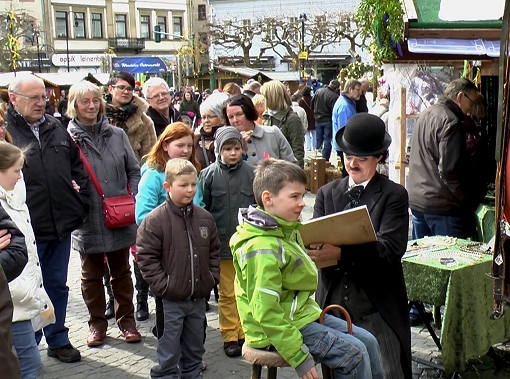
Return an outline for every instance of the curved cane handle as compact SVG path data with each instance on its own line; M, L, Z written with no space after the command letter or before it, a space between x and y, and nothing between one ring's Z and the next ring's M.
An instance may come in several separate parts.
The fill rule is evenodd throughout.
M319 321L322 325L324 320L324 315L326 314L333 309L337 309L341 311L344 316L347 323L348 331L348 333L352 335L353 331L352 330L352 322L351 318L349 314L345 308L341 306L336 304L332 304L323 309L320 316Z

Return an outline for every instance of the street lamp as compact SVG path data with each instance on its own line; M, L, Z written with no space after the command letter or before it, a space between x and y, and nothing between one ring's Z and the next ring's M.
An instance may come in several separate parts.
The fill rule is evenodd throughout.
M308 56L307 52L305 52L305 23L307 20L307 14L303 13L299 15L299 21L301 21L301 33L300 52L299 56L300 64L300 75L301 83L304 76L305 70L305 61L307 60Z
M63 11L65 14L65 18L66 38L66 48L67 68L67 72L70 72L70 68L69 51L69 26L68 17L70 13L75 13L72 11ZM78 22L76 20L76 15L74 15L75 19L75 26L78 26Z
M42 72L41 65L42 67L40 53L39 37L40 33L39 30L34 30L33 33L33 39L35 39L37 47L37 54L38 68L40 74Z

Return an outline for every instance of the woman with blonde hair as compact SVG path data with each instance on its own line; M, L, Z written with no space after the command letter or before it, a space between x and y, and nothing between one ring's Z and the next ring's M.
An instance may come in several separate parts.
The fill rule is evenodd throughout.
M280 81L274 80L262 84L261 93L266 99L267 108L262 117L263 121L263 125L270 126L274 125L278 127L289 143L300 167L304 168L304 145L303 126L299 117L292 109L292 103L288 92L286 88Z
M242 93L241 89L239 85L233 82L229 82L223 87L223 91L231 96L237 95Z
M40 330L44 327L55 322L55 314L53 306L43 286L42 274L29 212L26 202L26 190L21 171L24 164L24 152L17 147L6 142L0 142L0 204L24 236L28 254L28 262L20 275L9 283L10 292L14 309L12 320L13 346L17 353L21 369L22 379L33 379L38 378L38 374L42 364L34 332Z
M167 127L159 137L149 153L144 157L146 161L141 168L141 178L136 197L135 214L136 222L139 226L144 218L154 209L161 204L165 202L167 194L163 186L165 179L165 170L166 164L170 159L179 158L188 160L194 165L198 173L200 170L200 165L195 157L194 132L187 125L182 122L178 122L168 125ZM161 298L156 297L156 326L153 330L154 335L159 338L162 336L164 323L163 316L163 306ZM203 207L201 186L197 184L197 191L194 199L194 203Z
M133 290L129 260L129 249L136 241L136 224L114 229L106 226L104 218L102 197L89 178L88 185L90 196L90 207L82 225L72 233L73 248L80 253L82 268L82 294L90 315L89 322L90 333L86 341L89 347L103 345L109 321L105 317L106 304L102 280L104 272L104 255L108 260L108 268L111 278L111 285L115 303L115 317L119 328L128 343L141 341L141 335L137 330L134 317ZM68 126L68 130L93 170L88 176L95 175L106 198L137 193L140 176L140 166L126 134L121 129L112 126L105 114L105 106L100 89L95 85L87 81L81 81L70 88L67 114L71 119Z
M260 94L256 94L252 97L252 101L254 105L257 112L258 116L257 120L255 122L258 124L262 124L262 116L266 110L266 100L264 96Z

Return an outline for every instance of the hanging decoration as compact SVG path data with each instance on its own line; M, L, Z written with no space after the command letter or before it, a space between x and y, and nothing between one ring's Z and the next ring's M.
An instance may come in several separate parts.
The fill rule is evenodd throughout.
M367 39L371 41L368 46L370 52L373 56L375 65L379 65L384 61L393 61L398 55L402 56L402 50L400 44L403 40L404 34L403 10L400 0L361 0L355 15L363 40L364 45Z
M8 14L7 21L7 32L8 30L7 39L7 46L9 50L11 56L11 60L10 64L13 71L16 72L18 64L21 58L19 53L20 47L18 39L15 36L15 30L17 27L17 18L15 12L13 8L11 8Z

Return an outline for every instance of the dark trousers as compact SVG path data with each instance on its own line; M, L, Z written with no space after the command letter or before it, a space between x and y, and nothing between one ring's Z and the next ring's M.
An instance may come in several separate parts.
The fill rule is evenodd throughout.
M134 328L136 325L134 318L134 308L132 300L133 296L133 286L129 262L129 248L124 248L119 250L105 253L108 259L108 266L111 278L111 287L115 302L115 313L116 321L120 329ZM98 253L96 254L81 254L82 273L81 286L83 299L89 311L89 326L99 331L106 331L108 323L105 317L106 303L102 280L104 273L104 254Z
M158 341L157 353L158 359L158 365L151 369L151 378L173 378L192 379L199 378L202 370L202 358L205 350L202 338L202 328L204 327L205 311L205 298L182 301L170 301L163 298L164 319L165 326L163 335Z
M315 149L321 149L321 147L324 143L322 150L322 155L326 161L329 161L332 149L332 131L333 133L332 120L325 122L316 122L316 144Z
M423 213L412 209L412 216L413 228L412 239L418 239L423 238L426 236L448 236L452 237L463 238L463 218L460 216L454 216L438 215Z
M37 241L37 249L41 268L44 287L54 307L56 319L55 323L44 327L42 331L36 332L36 342L39 343L42 338L43 332L49 348L55 349L71 343L68 337L68 329L65 325L69 289L67 285L68 267L70 255L71 241L71 235L61 240Z

